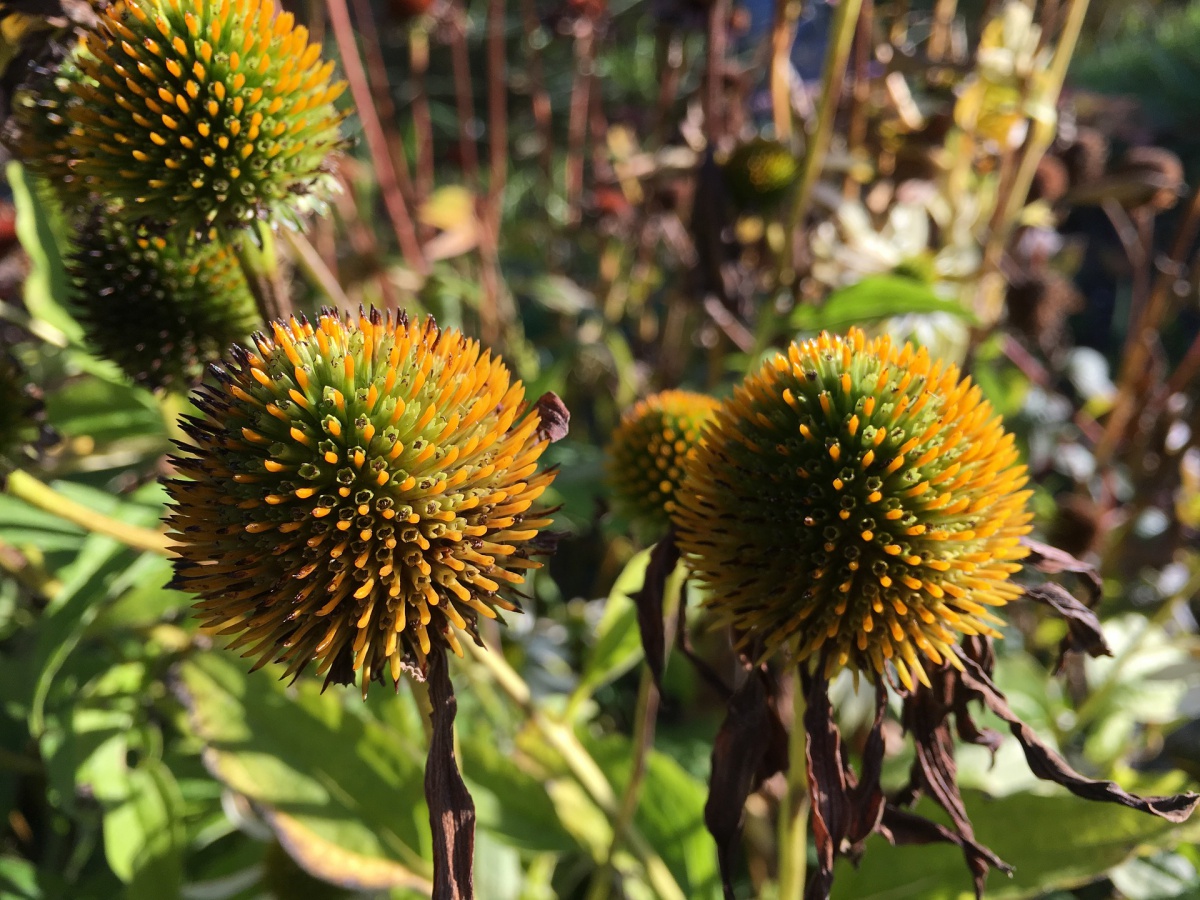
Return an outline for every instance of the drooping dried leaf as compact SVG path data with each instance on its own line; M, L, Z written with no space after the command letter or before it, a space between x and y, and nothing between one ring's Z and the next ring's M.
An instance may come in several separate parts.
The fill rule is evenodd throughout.
M828 692L828 680L820 674L812 675L805 673L802 678L807 697L803 726L806 731L807 780L812 807L812 830L817 852L817 870L809 876L806 887L806 900L823 900L829 896L833 881L833 864L845 845L851 856L859 855L866 838L878 828L885 804L880 784L884 746L882 731L883 714L886 708L886 692L881 684L876 685L876 715L864 750L861 778L854 773L846 758L839 729L833 718ZM823 672L823 665L817 665L817 673Z
M957 783L957 768L949 717L955 714L959 732L994 751L1000 737L992 732L979 730L966 710L967 697L959 685L957 669L945 664L930 674L931 687L920 685L904 698L902 718L905 728L914 736L915 756L910 773L910 783L895 799L901 805L911 805L921 793L926 793L945 810L951 820L954 842L962 848L974 880L976 894L981 896L989 869L993 865L1009 871L994 853L978 843Z
M727 715L714 741L709 794L704 813L705 825L715 839L725 898L733 899L733 862L744 819L744 807L747 797L765 781L787 767L787 734L777 712L775 683L765 668L757 667L748 673L746 680L730 697Z
M1091 609L1060 585L1050 582L1026 588L1025 596L1034 601L1049 606L1064 619L1068 627L1068 635L1062 642L1057 670L1061 671L1066 651L1070 650L1086 653L1092 657L1111 656L1111 651L1104 637L1099 619Z
M653 548L646 570L642 587L629 595L636 605L638 623L646 660L656 684L660 689L666 654L666 642L664 612L664 597L666 583L678 563L680 556L672 529Z
M533 404L541 420L536 433L539 440L548 440L553 443L565 438L569 432L570 413L565 404L558 395L553 392L546 392Z
M449 676L444 649L429 654L428 676L429 694L432 707L432 731L425 775L425 790L433 839L434 869L433 900L464 900L473 896L473 863L475 816L474 804L458 769L455 757L453 727L457 703Z
M1009 724L1010 729L1021 745L1031 770L1039 778L1057 783L1084 799L1115 803L1160 817L1174 823L1185 821L1200 803L1200 794L1188 792L1170 796L1141 797L1128 793L1113 781L1089 779L1074 770L1061 755L1043 742L1038 735L1015 714L988 674L969 656L960 652L959 656L965 666L960 678L964 687L975 694L995 714Z
M1008 874L1013 870L990 850L974 841L966 839L952 830L907 810L889 804L885 807L878 832L894 845L920 845L932 843L950 843L959 846L963 851L973 878L976 897L982 898L984 884L989 868L996 868Z
M806 732L806 756L808 789L812 807L811 828L816 849L817 869L808 876L805 893L806 900L817 900L828 897L833 882L833 865L842 836L846 833L849 817L841 736L832 716L832 709L828 694L828 681L823 674L824 664L818 664L816 674L802 676L803 688L807 696L803 723L793 723L793 727L803 727Z
M1094 602L1099 599L1102 588L1102 581L1095 567L1058 548L1023 536L1022 543L1029 548L1030 553L1025 562L1046 574L1072 573L1080 575L1088 584Z

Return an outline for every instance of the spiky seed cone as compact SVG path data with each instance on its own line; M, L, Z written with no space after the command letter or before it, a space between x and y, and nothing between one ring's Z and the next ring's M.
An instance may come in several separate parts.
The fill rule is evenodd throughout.
M187 479L168 483L174 506L169 522L178 544L177 585L201 596L197 607L206 626L228 636L260 665L276 658L297 674L312 660L334 681L348 681L357 669L364 693L370 680L388 670L395 681L407 666L420 666L435 645L462 653L456 629L475 635L477 618L519 608L499 592L523 582L522 571L540 565L528 559L530 543L550 521L529 510L553 479L554 471L536 471L547 441L539 438L536 410L522 417L524 386L511 380L504 363L458 332L373 313L353 318L325 311L316 319L273 323L270 335L255 335L253 350L235 349L217 384L205 383L194 397L204 416L186 423L192 443L177 464Z
M771 208L787 195L795 181L799 170L798 160L789 148L780 142L756 137L736 148L724 166L726 181L734 198L742 209L761 211Z
M1018 596L1020 589L1008 581L1027 552L1019 538L1029 531L1025 472L1012 439L979 391L954 367L882 337L870 341L856 328L843 338L826 335L791 347L747 378L709 423L694 454L688 458L674 516L681 552L692 573L708 592L708 604L719 622L731 625L741 648L767 655L785 648L797 662L826 650L826 674L843 667L881 675L890 660L904 685L928 681L922 661L956 663L951 647L958 634L993 634L998 618L988 610Z
M81 202L86 193L82 186L82 179L73 173L70 165L71 157L68 151L71 122L79 103L73 88L83 77L73 55L68 53L58 64L40 68L18 89L13 99L11 119L4 124L3 142L29 171L46 180L62 200L71 203Z
M185 245L118 222L95 219L79 233L67 266L72 283L72 299L89 340L100 355L113 361L133 380L151 389L187 389L200 379L207 364L218 359L232 342L245 339L259 323L253 296L234 254L224 243L190 243Z
M339 143L338 126L341 117L332 104L345 85L329 83L334 64L320 61L320 46L308 43L308 29L295 25L292 13L276 14L270 0L125 0L108 9L98 30L89 34L78 62L86 79L71 86L80 100L67 142L71 168L95 192L123 207L132 217L147 218L197 231L238 227L257 219L292 216L307 207L329 179L323 161Z
M668 528L675 495L683 476L683 461L697 443L703 424L720 404L713 398L688 391L670 390L647 397L626 412L614 433L609 453L607 475L617 510L659 536Z

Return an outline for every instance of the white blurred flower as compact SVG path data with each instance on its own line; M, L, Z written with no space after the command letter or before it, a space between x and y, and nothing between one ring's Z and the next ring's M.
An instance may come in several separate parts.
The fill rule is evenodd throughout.
M968 197L955 209L937 193L910 184L903 187L880 226L876 228L866 207L858 201L843 201L831 217L815 228L810 241L813 258L811 274L819 282L832 289L847 287L871 275L894 274L907 276L930 284L939 295L949 298L959 295L961 283L973 279L979 269L981 258L980 248L971 231L976 217L973 198Z
M981 265L981 249L972 232L977 218L977 199L967 196L955 207L928 182L912 182L902 185L878 228L866 206L856 201L842 201L831 218L816 226L810 240L813 259L811 276L832 291L845 288L874 275L898 275L926 284L940 297L968 303ZM963 318L949 313L919 313L888 318L874 329L902 342L911 341L926 347L933 355L952 361L962 361L969 343L969 329Z

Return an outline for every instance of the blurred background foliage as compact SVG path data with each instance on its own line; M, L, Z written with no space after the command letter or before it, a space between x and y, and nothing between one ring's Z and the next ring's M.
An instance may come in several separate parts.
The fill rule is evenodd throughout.
M1101 613L1114 655L1050 673L1065 626L1018 604L999 648L997 680L1017 712L1087 772L1148 793L1182 789L1200 777L1200 406L1194 186L1200 179L1195 113L1200 92L1200 5L1093 3L1061 98L1041 84L1074 3L1048 1L1001 36L984 28L1008 14L1001 3L866 3L834 119L821 127L822 61L836 24L826 4L808 1L778 15L771 3L685 0L342 0L290 4L348 75L349 144L331 211L285 241L298 305L399 306L478 335L502 353L534 397L553 389L572 410L571 436L551 448L559 550L532 580L526 615L508 617L501 661L471 655L458 667L460 763L480 813L476 885L485 900L584 897L719 897L715 850L703 822L710 752L724 704L684 660L671 659L651 726L634 601L649 555L604 488L604 450L623 410L651 391L680 385L720 395L763 354L797 335L862 323L916 338L963 362L1017 435L1037 484L1038 536L1094 564L1104 579ZM32 383L44 403L36 459L13 456L8 467L53 486L52 512L7 493L0 506L0 898L303 898L427 896L432 868L421 772L426 738L420 690L368 697L250 674L191 622L188 597L168 589L170 562L89 525L86 510L138 529L157 528L180 396L147 392L94 352L68 300L63 227L46 190L10 161L0 219L0 341L21 375L0 400L14 405ZM1035 782L1011 741L995 757L967 747L958 762L978 836L1017 868L1011 880L993 873L988 897L1200 899L1200 829L1089 804ZM959 898L971 887L956 848L892 848L876 836L858 868L839 863L838 898ZM748 801L740 896L760 896L774 868L772 784ZM852 748L870 724L870 701L837 684L839 720ZM728 641L699 627L696 651L720 672L732 665ZM1040 127L1049 153L1021 194L1011 184ZM5 56L41 33L5 8ZM897 732L886 775L900 785L910 761ZM809 136L780 134L779 101ZM764 134L763 154L738 153Z

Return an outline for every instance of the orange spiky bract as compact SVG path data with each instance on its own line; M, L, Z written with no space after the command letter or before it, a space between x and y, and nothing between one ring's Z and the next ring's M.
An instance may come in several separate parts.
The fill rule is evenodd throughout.
M660 534L668 528L675 495L683 476L683 460L698 441L702 425L719 405L718 401L705 395L681 390L668 390L647 397L626 412L613 435L606 474L618 510L636 522L643 523Z
M89 33L76 61L84 77L68 83L75 96L70 133L63 139L72 172L92 191L119 206L126 215L174 224L198 232L241 227L255 220L297 215L331 184L324 160L339 143L338 126L342 117L332 106L345 84L329 82L334 64L321 61L319 45L309 43L307 28L296 26L291 12L277 15L270 0L125 0L108 8L97 31Z
M512 380L503 362L457 331L372 312L352 317L325 310L315 319L272 323L270 334L255 335L253 350L235 348L230 365L215 368L217 383L203 385L194 399L204 415L184 426L193 442L177 465L186 478L168 482L174 506L168 522L179 545L176 584L201 596L197 607L206 627L228 636L260 665L275 659L287 665L285 676L298 673L314 660L330 680L346 682L359 672L364 696L370 679L422 667L432 648L448 647L461 655L458 629L474 637L477 619L520 607L501 592L523 583L532 541L550 521L530 509L554 478L554 470L537 471L546 440L538 436L539 414L525 411L524 386Z
M78 234L66 268L73 282L72 299L90 342L100 355L113 361L133 380L151 389L187 389L200 379L207 364L218 359L232 342L246 338L260 323L252 294L233 252L221 242L192 242L183 246L138 227L94 217Z
M718 622L731 626L740 647L765 656L782 649L801 662L823 651L826 676L843 667L881 675L889 661L906 687L929 682L921 661L958 663L952 645L960 634L994 635L999 619L989 610L1019 596L1021 589L1008 581L1027 552L1019 539L1030 530L1025 472L1013 440L978 389L952 365L932 361L924 349L896 346L886 337L869 340L855 328L845 337L827 335L791 347L747 378L710 421L695 453L688 459L674 517L679 546L691 573L708 591L708 604Z

